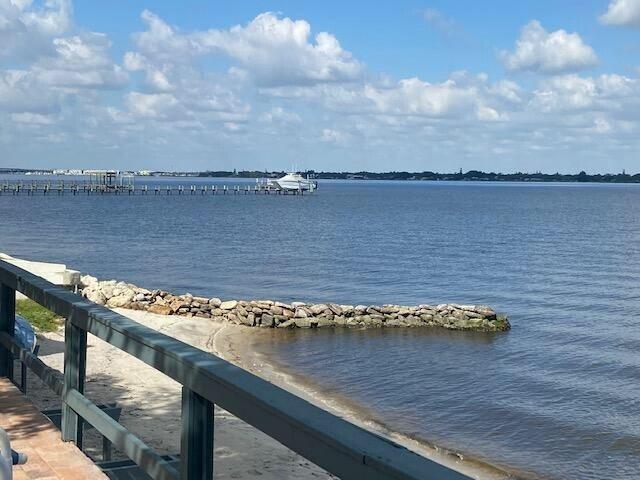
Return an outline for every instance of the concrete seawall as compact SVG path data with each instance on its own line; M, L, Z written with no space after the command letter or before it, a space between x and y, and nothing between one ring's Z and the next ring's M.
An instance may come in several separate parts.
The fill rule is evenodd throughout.
M492 308L482 305L468 305L450 304L407 306L393 305L342 305L330 303L315 304L299 302L286 303L270 300L254 300L250 301L234 300L223 301L219 299L194 296L189 294L177 295L159 290L149 290L130 284L114 281L99 281L94 277L82 276L82 295L92 301L113 308L126 308L167 315L180 315L190 317L213 318L253 327L276 328L317 328L340 327L367 328L396 327L439 327L455 330L482 331L505 331L511 328L506 316L497 314Z

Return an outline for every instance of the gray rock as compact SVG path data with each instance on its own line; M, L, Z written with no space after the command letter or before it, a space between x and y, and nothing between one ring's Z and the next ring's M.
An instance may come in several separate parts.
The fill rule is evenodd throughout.
M345 326L347 325L347 318L343 316L336 315L334 318L334 321L335 325L344 327Z
M133 300L134 296L133 292L130 290L117 296L112 297L107 300L106 305L111 308L118 308L123 307L128 304Z
M211 306L216 308L220 307L221 303L222 303L220 299L218 298L210 298L208 302Z
M254 326L255 324L255 315L252 313L250 313L245 316L238 315L237 317L240 323L241 323L248 326Z
M307 318L297 317L299 318L295 318L295 323L297 327L304 328L311 328L312 324L312 322L317 325L317 321Z
M332 319L324 317L319 317L315 319L317 328L322 328L331 327L335 326L335 322Z
M294 328L298 325L296 325L296 320L292 319L290 319L286 321L278 324L277 328Z
M101 305L105 305L105 304L107 300L104 294L99 290L93 290L85 294L86 298L91 301L97 304Z
M310 312L314 315L318 315L329 308L328 305L324 304L315 304L309 307Z
M231 301L226 301L221 303L219 307L220 309L225 310L231 310L235 308L238 304L238 302L234 300L229 300Z
M266 327L271 327L275 326L274 323L274 318L273 316L269 314L263 313L261 317L261 326Z
M97 278L90 275L85 275L80 277L80 285L84 287L92 286L97 284L98 283L98 279Z

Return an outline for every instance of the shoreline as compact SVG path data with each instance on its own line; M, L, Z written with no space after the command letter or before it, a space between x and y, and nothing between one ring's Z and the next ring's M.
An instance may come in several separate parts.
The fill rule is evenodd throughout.
M382 307L327 304L306 304L299 302L290 305L272 301L222 301L188 295L174 296L167 292L151 291L122 282L111 281L99 282L94 277L84 276L82 280L85 288L82 294L90 299L98 293L101 297L99 302L132 319L204 350L209 351L298 396L313 404L374 433L387 438L434 461L479 480L503 480L522 477L492 465L488 461L471 457L422 438L413 437L394 430L363 405L335 391L329 392L311 378L294 371L269 357L268 351L256 347L277 324L263 325L255 321L249 322L232 321L223 314L215 315L216 310L233 311L237 318L242 316L239 311L245 310L244 315L251 316L246 310L262 311L262 319L276 317L270 309L291 309L292 318L284 319L294 327L301 328L293 322L307 321L306 330L313 327L311 316L316 315L328 325L335 326L332 314L341 315L348 309L355 311L355 320L387 316L381 324L396 322L398 326L414 326L408 321L414 318L418 324L418 314L428 315L430 324L435 315L450 315L451 322L438 325L451 329L469 329L468 322L493 323L501 319L488 307L453 305L406 307L387 305ZM159 401L139 396L141 388L124 387L122 372L108 372L102 364L98 376L113 377L116 386L127 393L124 398L138 397L141 402L154 404ZM150 438L149 444L163 449L169 453L173 447L166 449L167 442L155 437L156 427L147 426L142 429ZM31 390L44 404L57 401L41 386ZM367 327L373 326L369 321L352 323L349 318L344 326ZM127 354L106 347L107 355L120 358ZM103 404L116 399L102 391L99 399ZM53 366L61 370L60 353L58 350ZM50 340L61 332L57 332L51 335L39 334L41 338ZM110 294L104 295L105 288L111 290ZM160 382L161 387L166 389L167 383ZM92 380L88 372L87 379L88 385ZM270 325L271 329L256 328ZM131 408L135 410L139 407L132 403ZM124 422L130 414L123 414ZM158 311L153 311L153 306L159 306ZM302 478L298 472L295 478ZM110 387L107 382L102 387Z
M486 460L475 458L451 449L444 448L423 438L416 438L394 430L389 426L377 419L375 414L359 403L335 392L329 392L311 378L296 372L282 364L269 358L266 353L259 348L255 348L264 338L264 331L232 326L224 326L212 338L211 347L213 353L308 401L313 404L374 433L385 437L423 456L478 480L525 480L521 474L503 469L490 463Z

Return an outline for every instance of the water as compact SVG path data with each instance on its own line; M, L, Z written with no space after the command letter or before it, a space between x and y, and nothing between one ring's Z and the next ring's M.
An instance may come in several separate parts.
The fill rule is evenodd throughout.
M144 286L230 298L266 298L354 303L485 303L509 315L513 329L503 335L423 330L273 332L269 347L275 360L362 404L393 429L446 446L530 477L565 479L638 479L640 466L640 187L620 185L565 185L380 182L323 182L314 196L179 196L0 197L0 250L21 257L59 261L102 278L119 278ZM150 179L150 186L160 182L190 185L199 179Z

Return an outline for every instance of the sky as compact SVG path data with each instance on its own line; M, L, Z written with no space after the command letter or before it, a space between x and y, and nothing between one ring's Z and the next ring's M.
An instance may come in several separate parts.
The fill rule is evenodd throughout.
M190 1L0 0L0 167L37 168L104 168L164 170L271 170L390 171L395 170L444 172L473 169L508 172L640 172L640 0L416 1L230 2Z

